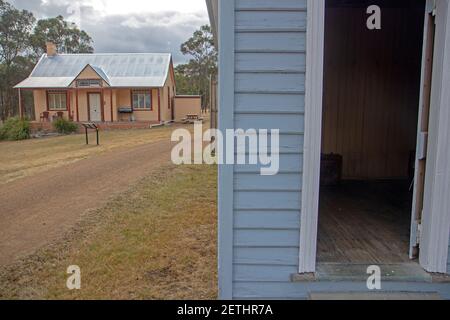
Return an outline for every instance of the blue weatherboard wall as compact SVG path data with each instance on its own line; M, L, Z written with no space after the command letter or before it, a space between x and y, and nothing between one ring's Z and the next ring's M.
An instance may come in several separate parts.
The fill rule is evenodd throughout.
M249 298L304 299L310 291L340 292L345 291L367 291L366 283L346 282L335 282L293 283L290 276L298 271L303 157L305 95L307 0L221 0L219 15L220 62L219 93L220 98L219 127L223 130L228 128L255 129L280 129L280 174L273 176L260 176L259 166L221 166L219 170L219 282L221 298L245 299ZM408 283L386 283L383 288L387 290L404 291L437 291L450 300L449 286L445 284Z
M257 166L234 166L234 221L233 244L233 297L240 298L259 296L284 296L282 288L291 286L290 276L298 270L301 196L303 159L304 107L306 48L306 0L296 1L267 1L235 0L235 87L234 122L235 128L280 129L280 174L273 176L261 176ZM289 11L276 10L289 7Z

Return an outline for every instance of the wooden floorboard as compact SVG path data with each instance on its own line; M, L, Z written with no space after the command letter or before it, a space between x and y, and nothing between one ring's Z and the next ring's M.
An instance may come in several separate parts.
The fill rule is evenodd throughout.
M339 187L321 187L318 244L318 263L343 263L382 264L411 262L408 258L411 211L411 202L412 194L409 190L408 181L365 182L343 182Z

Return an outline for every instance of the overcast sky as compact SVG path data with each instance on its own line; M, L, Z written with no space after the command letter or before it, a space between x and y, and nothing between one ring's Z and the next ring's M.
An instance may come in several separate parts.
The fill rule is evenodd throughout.
M62 15L68 20L75 22L93 38L96 52L170 52L174 55L174 60L176 64L184 62L186 58L179 52L180 44L189 38L196 29L202 25L209 23L205 0L71 0L6 0L19 9L26 9L34 13L37 18L44 18Z

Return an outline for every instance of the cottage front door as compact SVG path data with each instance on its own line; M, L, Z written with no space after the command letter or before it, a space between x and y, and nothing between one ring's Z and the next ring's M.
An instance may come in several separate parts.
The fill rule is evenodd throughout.
M96 122L100 122L102 121L101 110L101 97L100 93L89 93L88 96L88 103L89 107L90 121Z

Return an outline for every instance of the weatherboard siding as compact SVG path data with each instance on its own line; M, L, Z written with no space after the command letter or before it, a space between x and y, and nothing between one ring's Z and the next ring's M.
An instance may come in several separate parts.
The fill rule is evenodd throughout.
M293 282L291 277L299 268L301 201L303 187L303 157L305 122L305 97L307 0L221 0L220 5L219 40L220 57L219 94L220 101L219 124L220 129L280 129L280 173L275 176L260 176L261 165L224 165L219 167L219 283L220 297L224 299L306 299L310 292L348 292L367 291L366 282ZM450 299L450 293L446 284L423 283L401 283L387 282L382 285L385 291L415 291L438 292L443 298Z
M254 286L260 284L267 284L266 293L261 292L259 296L284 297L283 293L275 290L279 284L290 285L290 275L298 271L300 217L303 161L304 103L306 58L305 54L306 38L306 0L267 0L263 1L235 0L235 51L234 126L238 129L280 129L280 174L273 176L260 176L261 165L234 165L233 204L233 297L253 296Z

